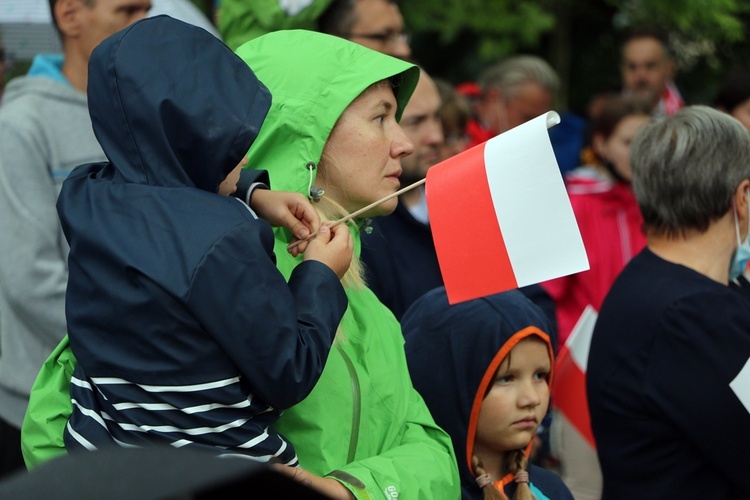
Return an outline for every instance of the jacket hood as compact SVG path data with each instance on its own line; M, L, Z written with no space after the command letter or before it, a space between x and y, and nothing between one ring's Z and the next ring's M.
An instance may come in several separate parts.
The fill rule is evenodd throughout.
M115 179L122 182L173 187L188 186L215 193L220 183L239 162L255 139L270 106L271 97L267 89L241 60L207 31L166 16L157 16L142 20L106 39L93 51L89 64L88 103L95 133L115 172Z
M401 324L406 343L407 362L414 386L422 396L436 421L451 437L456 455L463 487L475 484L471 464L478 413L485 395L501 362L519 341L529 336L537 336L546 342L553 368L553 353L548 333L551 327L545 314L518 290L514 290L449 306L445 288L441 287L430 291L415 302L403 316Z
M316 168L331 130L348 105L373 83L394 77L398 80L395 90L398 109L396 115L398 120L417 83L419 71L415 65L377 52L341 38L305 30L281 30L259 37L240 46L236 52L268 87L274 97L272 107L249 154L249 167L268 170L273 189L301 192L307 196L309 187L314 181Z

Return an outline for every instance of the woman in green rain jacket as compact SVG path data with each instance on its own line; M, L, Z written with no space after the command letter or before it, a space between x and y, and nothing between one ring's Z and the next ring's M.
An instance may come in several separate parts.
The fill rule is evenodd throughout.
M418 69L412 65L341 39L307 31L277 31L246 43L236 51L272 93L273 105L249 154L249 165L269 171L273 189L302 192L320 200L319 206L325 218L335 219L397 190L401 156L411 151L411 143L401 144L403 134L396 123L417 82ZM295 445L302 467L315 475L337 480L357 498L452 499L460 497L457 467L449 437L434 422L420 395L412 387L406 363L400 326L391 313L360 280L356 262L344 280L349 306L320 380L306 400L285 412L275 427ZM68 348L63 343L45 364L35 386L23 432L24 454L30 466L64 452L61 433L71 409L66 387L75 362ZM353 124L369 127L380 123L398 137L387 152L381 151L384 137L376 137L371 144L382 146L378 150L361 147L363 134L347 134ZM361 98L385 80L393 86L392 103L383 103L369 115L352 115L347 108L363 107ZM301 259L286 251L292 235L278 228L275 245L278 267L287 278ZM380 176L357 168L384 154L391 157ZM363 215L383 215L395 209L395 199ZM352 227L357 256L360 244L359 231L366 219L357 219ZM320 185L328 192L321 196Z
M407 369L400 326L388 309L357 279L355 265L349 282L344 281L349 304L322 376L312 393L301 403L286 411L276 425L296 446L302 467L318 475L328 475L345 484L358 498L456 498L460 497L457 469L449 438L434 422L421 397L412 386ZM342 113L356 107L357 97L375 83L389 78L394 84L396 108L385 112L375 107L371 117L387 128L389 121L402 133L396 123L417 82L419 72L415 66L338 38L305 31L288 31L269 34L244 44L237 51L269 89L273 97L272 107L249 154L249 164L268 171L274 189L307 193L321 186L326 191L317 205L325 218L337 218L393 192L400 186L366 172L357 172L357 167L365 164L380 152L361 149L361 158L353 158L348 149L356 149L360 138L345 137L342 125L359 119ZM276 231L277 266L286 277L301 260L290 255L286 248L292 237L287 230ZM412 150L407 140L408 151L400 150L397 137L389 152L392 158L382 173L387 177L400 173L400 157ZM360 246L359 229L366 221L360 218L352 227L356 256ZM374 209L369 215L383 215L395 209L395 199ZM342 213L331 213L330 199L347 210Z

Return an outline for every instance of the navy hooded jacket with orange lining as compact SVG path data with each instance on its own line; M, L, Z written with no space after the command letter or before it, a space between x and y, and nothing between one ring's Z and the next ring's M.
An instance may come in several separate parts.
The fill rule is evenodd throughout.
M483 499L483 493L476 483L471 467L478 415L483 400L500 364L518 342L529 336L537 336L547 344L550 360L553 361L552 347L548 334L550 323L546 315L517 289L470 301L449 305L445 289L441 287L425 294L412 305L402 319L409 370L415 387L423 397L436 421L451 437L457 457L463 499ZM532 491L538 500L573 498L561 479L549 471L532 465L529 470ZM504 488L506 495L512 495L515 488L514 477L510 474L494 483L496 487ZM554 374L550 373L550 385ZM527 456L531 446L526 449Z

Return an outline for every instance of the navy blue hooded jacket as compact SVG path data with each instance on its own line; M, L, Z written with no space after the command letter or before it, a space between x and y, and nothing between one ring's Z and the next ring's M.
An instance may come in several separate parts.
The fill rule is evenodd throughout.
M552 368L554 364L549 334L550 322L542 310L519 291L514 290L449 306L445 289L441 287L429 292L416 301L407 311L402 320L409 370L415 387L422 396L436 421L451 437L457 458L463 499L483 499L483 493L476 483L471 467L475 439L477 419L482 402L501 362L518 342L529 336L537 336L547 344ZM559 477L544 469L530 465L529 474L532 491L538 500L548 499L573 499L572 495ZM506 495L511 496L516 488L511 474L502 479Z
M217 195L218 185L241 160L256 137L272 101L268 91L243 61L208 32L162 15L141 21L103 41L93 52L89 67L88 100L95 133L110 162L78 166L64 183L57 207L70 248L66 313L71 346L79 362L70 387L74 410L64 435L67 449L96 448L114 443L129 445L165 443L178 447L194 444L296 465L294 449L269 427L284 409L302 400L318 381L347 301L340 281L332 270L316 260L302 263L287 283L275 266L272 229L238 199Z

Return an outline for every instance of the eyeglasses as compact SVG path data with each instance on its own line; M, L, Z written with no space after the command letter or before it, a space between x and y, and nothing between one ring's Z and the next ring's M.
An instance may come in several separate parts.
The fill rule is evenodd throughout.
M394 46L400 43L404 43L408 45L410 41L410 35L405 32L387 32L385 33L349 33L346 38L365 38L378 41L389 46Z

